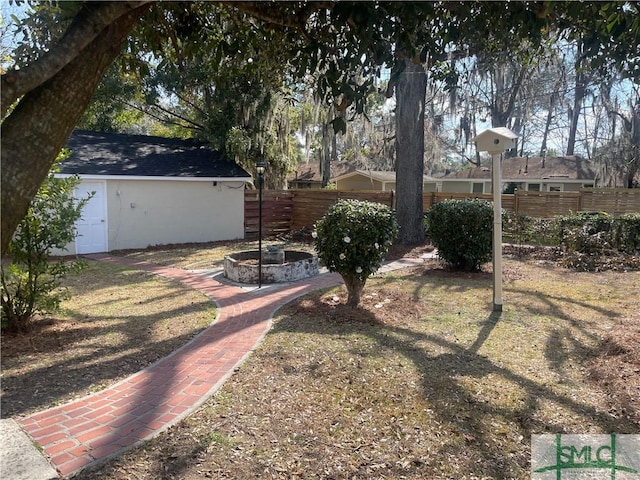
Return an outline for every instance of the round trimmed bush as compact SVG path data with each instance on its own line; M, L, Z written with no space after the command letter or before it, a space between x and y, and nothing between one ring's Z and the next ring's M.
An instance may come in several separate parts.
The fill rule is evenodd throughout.
M343 278L348 291L348 305L357 306L367 278L379 268L398 231L397 221L394 213L388 206L373 202L348 199L336 202L321 219L316 222L313 234L315 247L319 258L330 271L339 273Z
M448 200L434 204L427 213L428 234L433 244L438 250L439 257L456 269L461 269L467 271L478 271L482 264L490 260L492 256L492 238L493 208L490 202L479 199L466 199L464 200Z

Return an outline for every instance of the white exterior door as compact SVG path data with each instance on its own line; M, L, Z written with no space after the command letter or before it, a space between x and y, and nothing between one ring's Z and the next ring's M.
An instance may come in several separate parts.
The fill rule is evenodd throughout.
M76 224L78 235L76 239L76 253L81 254L105 252L108 250L107 239L107 219L106 196L106 182L102 181L83 181L76 189L76 198L83 199L93 192L93 196L85 206L82 213L82 217L78 220Z

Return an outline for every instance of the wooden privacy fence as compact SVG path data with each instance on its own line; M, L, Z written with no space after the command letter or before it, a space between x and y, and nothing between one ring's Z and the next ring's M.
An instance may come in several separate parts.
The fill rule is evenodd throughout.
M579 211L579 202L580 192L537 192L524 191L513 194L502 194L502 205L503 209L528 216L541 218L567 214L573 211ZM478 198L492 202L493 198L493 194L480 194L450 193L438 192L423 194L423 208L426 212L434 204L445 200L454 199Z
M303 190L263 190L263 219L262 223L263 235L272 236L310 227L325 214L329 207L339 199L353 199L373 201L395 208L394 191L348 191L305 189ZM592 189L583 189L578 192L544 192L518 191L514 194L502 194L502 207L516 213L533 217L544 218L581 211L598 212L602 211L615 215L625 213L640 212L640 189ZM257 238L259 227L259 191L248 189L245 193L245 238ZM423 194L423 210L428 211L433 204L449 199L479 198L492 201L492 194L472 194L436 192Z
M392 207L394 200L393 192L369 191L348 191L306 189L302 190L263 190L262 219L262 230L264 236L271 236L298 230L306 227L310 227L325 214L329 207L340 199L352 199L372 201L385 204ZM245 238L257 238L259 227L259 192L255 190L246 190L244 207L245 217Z
M292 230L293 191L289 190L282 191L264 190L262 194L262 231L264 236L271 236L286 233ZM259 230L259 192L256 190L245 190L244 203L244 222L245 238L257 238Z
M514 194L502 194L502 207L507 210L530 217L545 218L582 211L593 212L605 212L615 215L626 213L640 212L640 189L621 189L588 188L573 192L548 192L518 191ZM436 192L423 194L423 207L426 212L435 203L448 199L481 198L491 202L493 198L492 194L473 194Z
M581 211L604 211L613 214L640 212L640 188L630 189L616 189L592 188L590 189L585 189L581 191L580 208Z
M640 189L603 189L589 188L574 192L548 192L518 191L514 194L502 194L502 207L515 213L538 218L545 218L582 211L595 212L605 212L615 215L625 213L640 212ZM493 200L493 194L437 193L423 193L423 208L426 212L435 203L449 199L482 198L489 201Z

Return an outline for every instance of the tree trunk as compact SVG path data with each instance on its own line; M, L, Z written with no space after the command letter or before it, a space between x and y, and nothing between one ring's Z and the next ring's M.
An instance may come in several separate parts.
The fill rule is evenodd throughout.
M547 147L547 141L550 128L553 117L553 110L555 106L556 98L556 90L551 94L548 106L548 110L544 128L541 146L539 154L542 158L546 153Z
M32 199L51 168L53 163L90 101L106 70L120 52L122 42L145 10L145 6L119 17L112 23L59 72L42 84L24 95L16 107L2 123L1 140L2 147L1 158L2 163L1 182L1 223L2 253L5 253L13 233L25 214Z
M570 113L570 127L568 140L567 144L566 155L574 155L577 132L578 124L582 107L583 100L586 93L586 84L587 80L583 68L581 60L578 60L575 65L575 70L576 76L574 102L573 107ZM576 54L579 59L582 57L583 51L583 45L581 41Z
M583 73L577 73L576 80L574 103L572 110L571 110L569 135L567 145L566 155L574 155L578 124L582 108L582 104L585 94L585 77Z
M359 304L361 299L361 295L365 285L367 279L361 280L358 275L349 275L343 274L342 276L346 287L348 292L348 297L346 305L353 308L357 308Z
M559 70L557 73L557 78L553 85L553 89L549 98L547 113L539 155L542 157L546 154L548 138L555 111L558 103L561 97L561 92L564 87L566 92L566 76L564 63L560 63L558 66Z
M322 188L326 188L329 183L330 177L331 152L332 138L336 138L330 123L324 123L322 129L322 144L320 164L321 184Z
M507 62L496 66L494 73L496 88L493 94L493 99L491 103L491 109L492 127L508 127L514 115L517 100L524 83L525 76L528 71L526 67ZM511 149L504 152L504 158L510 158L517 155L517 149ZM514 69L510 84L506 77L510 73L510 69ZM516 125L511 127L516 133L520 133L519 129Z
M84 49L118 18L149 2L145 1L112 1L110 2L91 2L81 8L68 29L59 41L36 61L22 68L9 71L1 77L1 110L3 118L14 102L27 93L31 91L50 79L72 61Z
M626 186L628 188L634 188L634 181L637 174L640 170L640 102L636 102L636 104L631 107L631 128L630 157Z
M417 245L423 243L425 239L423 220L424 118L426 75L422 64L407 58L405 62L405 69L400 75L396 87L396 186L397 190L396 205L398 223L400 228L398 239L399 243L405 245Z

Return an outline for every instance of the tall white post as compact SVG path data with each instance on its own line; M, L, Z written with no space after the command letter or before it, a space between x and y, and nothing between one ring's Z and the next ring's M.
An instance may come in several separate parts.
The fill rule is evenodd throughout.
M517 147L516 140L518 137L515 133L505 127L496 127L485 130L475 137L476 147L479 152L484 151L489 153L492 158L492 182L494 213L493 224L493 268L494 272L493 293L493 312L501 312L503 303L502 292L502 212L501 157L505 150Z
M494 274L493 289L493 312L501 312L503 303L502 294L502 207L501 168L501 153L492 153L492 179L493 201L494 208L493 217L493 270Z

